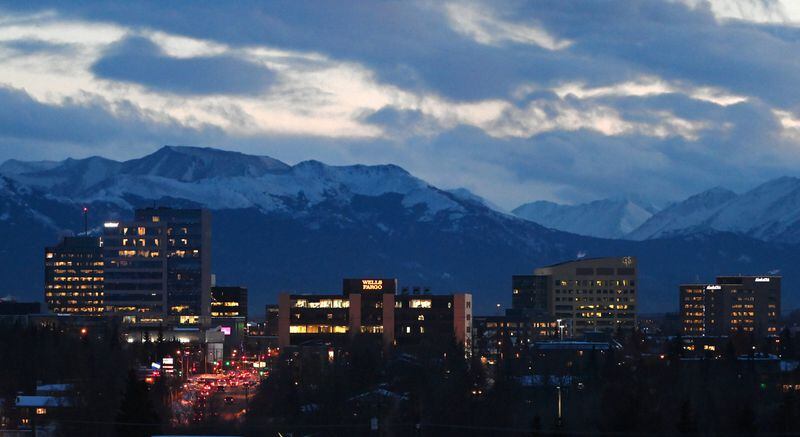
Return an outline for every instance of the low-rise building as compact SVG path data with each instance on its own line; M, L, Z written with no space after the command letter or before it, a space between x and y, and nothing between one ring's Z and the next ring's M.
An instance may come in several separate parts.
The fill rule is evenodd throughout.
M344 279L342 293L310 294L281 293L279 297L278 324L279 345L284 346L317 343L340 345L346 344L353 337L361 334L380 339L385 346L414 344L424 338L447 337L465 346L466 350L471 350L472 316L472 302L470 293L460 293L449 295L434 295L423 292L398 294L397 279Z
M221 327L222 331L226 337L226 343L230 345L236 345L241 343L244 335L247 323L248 299L248 292L247 288L238 286L215 286L211 288L211 307L210 311L212 327Z

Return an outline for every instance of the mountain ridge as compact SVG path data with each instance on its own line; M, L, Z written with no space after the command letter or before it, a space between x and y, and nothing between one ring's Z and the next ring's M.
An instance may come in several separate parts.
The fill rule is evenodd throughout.
M614 199L604 199L576 205L564 205L547 201L536 201L523 204L512 210L512 214L548 227L577 234L603 238L623 238L651 217L656 210L655 206L626 196Z

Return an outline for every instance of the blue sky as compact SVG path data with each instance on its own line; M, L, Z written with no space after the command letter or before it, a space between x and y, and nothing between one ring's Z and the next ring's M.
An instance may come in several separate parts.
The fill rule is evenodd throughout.
M58 159L99 155L122 160L145 155L165 144L202 145L271 156L292 163L314 158L333 164L394 162L435 185L445 188L465 187L506 208L541 199L572 203L633 193L660 204L718 185L741 191L779 175L798 175L800 156L800 2L760 0L577 1L442 1L264 2L0 2L0 159Z

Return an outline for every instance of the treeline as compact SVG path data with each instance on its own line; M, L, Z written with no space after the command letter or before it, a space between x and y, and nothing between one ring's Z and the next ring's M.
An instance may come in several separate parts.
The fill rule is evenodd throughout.
M463 352L454 344L424 344L413 350L382 351L378 344L361 337L330 359L324 348L299 348L285 352L251 403L246 422L247 435L369 435L577 435L653 434L658 435L751 435L761 433L800 433L800 398L795 390L783 391L784 383L800 380L799 371L781 372L776 361L743 358L732 350L719 359L683 360L678 340L664 345L668 349L663 356L648 354L648 340L640 332L632 332L621 338L622 348L590 352L583 364L555 369L529 356L531 369L546 369L553 377L533 383L519 376L516 357L491 365L464 358ZM796 344L796 339L785 334L786 353ZM561 399L561 415L559 419L559 392ZM376 419L378 431L371 430Z
M0 395L6 408L2 409L12 426L19 423L19 411L12 407L18 394L33 395L38 384L70 384L73 389L67 393L73 406L69 408L48 408L48 420L58 421L58 434L68 436L148 436L166 429L170 419L169 388L163 378L150 387L134 371L140 364L155 361L168 352L177 350L179 343L165 340L134 344L120 344L117 326L113 325L85 329L53 325L33 326L26 324L0 326Z

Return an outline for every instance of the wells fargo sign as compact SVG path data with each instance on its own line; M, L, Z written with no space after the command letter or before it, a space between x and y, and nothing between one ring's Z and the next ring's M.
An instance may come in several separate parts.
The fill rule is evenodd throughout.
M362 279L362 290L383 290L383 279Z
M375 292L392 293L396 293L397 285L397 279L379 278L351 278L343 280L343 292L348 293Z

